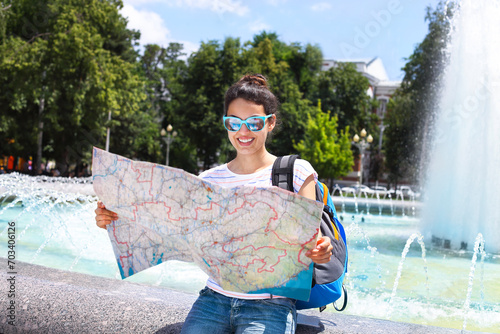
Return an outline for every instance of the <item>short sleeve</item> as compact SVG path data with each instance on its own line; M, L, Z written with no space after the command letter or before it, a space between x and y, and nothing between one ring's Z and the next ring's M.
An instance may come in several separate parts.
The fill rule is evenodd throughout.
M293 180L294 192L297 193L299 192L304 182L310 175L314 175L315 183L318 179L318 175L310 163L306 160L300 159L296 159L294 166L294 178Z

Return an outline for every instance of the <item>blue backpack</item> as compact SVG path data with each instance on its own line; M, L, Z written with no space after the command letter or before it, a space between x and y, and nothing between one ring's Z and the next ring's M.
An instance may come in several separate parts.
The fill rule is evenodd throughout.
M330 238L333 247L331 260L327 263L323 264L314 264L313 278L310 299L306 302L297 300L296 307L299 310L319 307L321 313L329 303L334 303L334 308L338 311L343 311L347 304L347 292L343 282L344 277L347 270L348 256L345 231L337 216L333 201L326 186L322 183L318 181L316 184L316 200L324 203L323 214L320 228L322 235ZM273 166L272 175L272 184L279 187L293 192L293 174L295 161L298 157L296 154L277 158ZM342 307L338 308L335 303L341 296L344 292L344 301Z

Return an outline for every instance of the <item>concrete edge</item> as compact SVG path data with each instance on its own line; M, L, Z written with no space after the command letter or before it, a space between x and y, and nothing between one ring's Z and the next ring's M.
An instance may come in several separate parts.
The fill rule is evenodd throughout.
M0 257L3 269L0 274L0 281L10 283L10 291L14 291L14 298L10 298L7 292L0 293L1 309L5 310L14 302L15 326L9 325L8 318L0 315L0 333L179 333L185 318L197 296L164 288L71 272L15 261L15 274L9 274L7 267L7 259ZM296 334L325 333L435 333L439 334L474 333L469 331L411 324L326 312L320 313L316 310L299 311L303 320L316 323L318 327L298 324Z

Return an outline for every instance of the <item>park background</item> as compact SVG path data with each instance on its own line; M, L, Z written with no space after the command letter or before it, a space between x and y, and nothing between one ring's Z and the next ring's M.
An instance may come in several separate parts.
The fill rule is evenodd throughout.
M419 186L428 156L435 97L439 92L438 83L446 57L444 53L453 6L440 2L419 12L407 12L415 6L394 0L377 3L379 9L364 13L359 9L361 18L354 27L342 20L351 39L336 45L344 58L365 56L366 52L377 52L376 44L396 23L397 15L416 17L429 28L423 40L414 42L413 51L398 60L402 63L401 82L380 115L380 101L367 93L373 85L352 61L333 60L329 69L324 71L325 47L331 56L330 46L317 44L314 35L307 37L307 42L294 41L287 31L254 30L271 27L258 18L250 28L233 23L244 16L256 17L257 6L250 8L236 1L195 2L171 2L170 7L155 1L97 1L1 1L0 18L0 161L2 171L13 169L34 174L48 174L51 169L64 176L83 176L89 173L92 145L134 159L165 163L167 143L164 130L171 124L173 128L167 135L176 135L169 148L169 164L194 173L228 161L234 154L221 122L224 91L245 73L263 73L281 102L281 124L270 140L267 148L276 155L298 153L313 164L322 179L329 180L329 185L359 169L360 151L351 139L365 128L374 140L367 152L364 180L370 185L382 182L394 187L404 183ZM146 33L130 28L129 19L138 24L133 5L165 10L191 6L192 18L216 14L218 25L224 22L248 38L233 36L230 30L218 39L201 40L199 47L188 41L185 46L172 38L168 45L148 44L152 37L151 24L145 25ZM310 4L315 16L335 10L330 2ZM269 1L276 8L285 9L296 2ZM181 31L206 30L203 24L186 29L187 16ZM304 14L303 31L315 17ZM390 71L393 80L396 75L392 57ZM326 35L344 35L334 28ZM409 41L399 39L407 49ZM350 10L342 3L339 10Z

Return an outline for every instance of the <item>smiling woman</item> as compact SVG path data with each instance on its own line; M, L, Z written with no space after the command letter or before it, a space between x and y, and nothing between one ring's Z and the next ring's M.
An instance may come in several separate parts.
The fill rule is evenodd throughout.
M277 158L266 150L266 139L275 127L279 103L276 96L269 90L265 76L258 74L245 76L229 88L225 95L224 116L223 120L231 143L237 151L237 157L228 163L203 172L199 177L227 188L246 185L261 187L272 187L271 177L272 165ZM210 277L207 282L207 287L201 291L198 299L194 304L184 324L182 333L235 333L294 333L296 325L296 300L266 293L242 293L225 290ZM315 200L315 181L318 175L307 161L298 159L294 167L294 191L303 196ZM324 263L330 260L332 247L329 238L319 236L316 248L306 254L314 263Z

